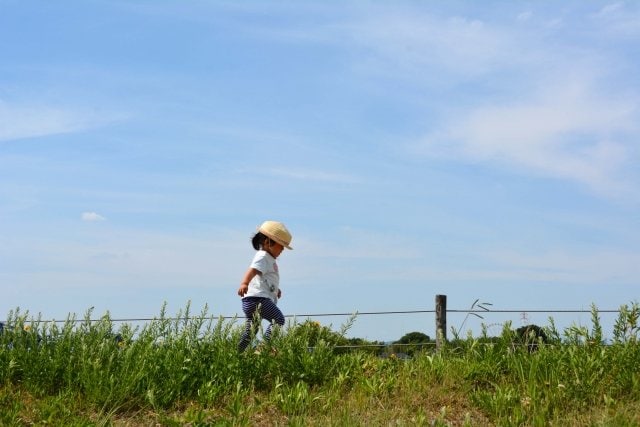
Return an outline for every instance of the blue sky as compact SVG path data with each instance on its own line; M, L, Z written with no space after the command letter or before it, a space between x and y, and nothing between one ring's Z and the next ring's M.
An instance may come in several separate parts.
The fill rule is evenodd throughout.
M38 1L0 0L0 318L16 307L52 320L95 307L96 315L109 311L113 317L154 317L165 300L173 314L190 301L197 312L207 303L212 314L231 315L241 312L236 290L253 254L248 239L264 219L283 220L294 234L293 247L279 259L283 294L280 306L285 314L432 310L436 293L448 295L449 309L467 309L477 298L499 310L588 309L592 303L604 310L637 301L640 294L640 149L640 5L636 2L575 1L559 2L378 2ZM359 316L349 335L390 341L416 329L433 336L433 313L415 315ZM589 314L552 315L560 326L589 323ZM484 323L523 322L521 314L486 314ZM548 313L528 313L528 323L547 324ZM471 317L464 327L478 330L481 320ZM345 317L317 319L338 327ZM450 326L461 327L463 316L450 316Z

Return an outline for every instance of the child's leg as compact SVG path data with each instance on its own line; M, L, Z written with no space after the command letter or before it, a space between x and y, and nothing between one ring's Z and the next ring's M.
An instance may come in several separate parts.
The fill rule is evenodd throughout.
M261 305L260 311L261 317L268 321L269 321L269 326L265 332L264 336L265 340L269 340L271 336L272 327L274 322L279 326L283 326L285 322L284 316L280 310L272 301L267 299Z
M240 352L244 351L251 341L252 336L256 334L260 321L258 310L258 318L255 317L257 310L261 303L260 299L248 298L242 299L242 308L246 318L245 329L241 337L238 347Z

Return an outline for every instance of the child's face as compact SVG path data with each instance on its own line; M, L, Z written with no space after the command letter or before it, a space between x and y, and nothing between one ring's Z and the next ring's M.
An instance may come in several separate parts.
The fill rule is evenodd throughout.
M284 247L280 244L272 240L269 240L266 245L265 250L275 258L276 258L281 254L284 249Z

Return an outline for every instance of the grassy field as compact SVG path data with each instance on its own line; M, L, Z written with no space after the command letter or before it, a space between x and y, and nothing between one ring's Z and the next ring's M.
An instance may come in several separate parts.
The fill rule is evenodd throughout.
M605 345L597 311L593 310L591 327L557 331L552 321L545 328L547 343L534 349L515 334L506 324L501 337L458 337L437 353L432 347L406 349L411 358L377 355L375 350L355 350L336 347L345 342L344 331L332 331L312 321L289 325L270 341L240 355L237 351L239 324L210 318L205 311L193 317L187 308L176 318L167 318L164 313L138 330L124 324L116 330L108 315L99 321L69 319L62 325L31 320L17 312L10 314L0 338L0 426L44 425L230 425L300 426L421 425L517 426L524 425L594 425L611 426L640 425L640 306L623 306L609 341Z

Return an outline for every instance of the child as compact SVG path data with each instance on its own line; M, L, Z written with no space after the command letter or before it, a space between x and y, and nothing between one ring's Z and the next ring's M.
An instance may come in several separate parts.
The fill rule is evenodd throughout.
M249 344L252 336L256 333L262 318L271 322L263 337L267 340L270 338L273 322L280 326L284 326L285 320L283 315L277 306L277 302L281 295L281 291L279 287L279 274L276 259L285 248L292 250L290 246L292 236L283 223L275 221L265 221L258 229L252 240L252 246L257 252L243 278L237 293L242 297L242 308L246 316L246 327L239 344L239 351L244 351Z

